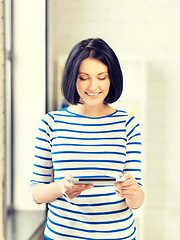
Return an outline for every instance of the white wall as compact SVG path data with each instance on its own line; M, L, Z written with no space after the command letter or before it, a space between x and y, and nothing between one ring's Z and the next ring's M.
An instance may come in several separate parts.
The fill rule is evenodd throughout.
M179 160L180 126L179 122L180 82L180 23L180 0L125 0L70 0L50 0L54 8L53 13L56 19L51 26L51 33L55 32L52 39L55 66L54 73L55 79L57 71L56 65L59 56L68 54L73 45L78 41L84 38L98 36L104 38L112 47L119 56L141 56L145 61L147 77L147 98L145 115L146 121L146 166L145 179L146 193L145 216L145 240L178 240L180 236L180 207L179 203L180 195L179 187L180 183L179 175L180 165ZM15 51L14 88L15 92L14 101L14 120L15 134L14 138L15 148L15 201L17 209L39 209L40 205L36 208L31 202L29 192L29 179L32 171L33 143L36 128L41 117L45 111L45 79L44 32L45 18L44 1L36 1L18 0L14 2L15 17L14 21L15 35Z
M22 210L41 209L42 207L35 205L31 199L29 183L32 172L35 134L39 123L45 111L45 1L41 0L38 1L34 0L29 1L27 0L17 0L13 2L14 8L14 74L13 78L14 92L14 99L13 103L14 107L14 171L15 177L14 181L15 207L18 210Z
M179 113L180 91L180 19L180 0L125 0L98 0L94 1L90 0L53 0L51 2L54 8L53 13L55 19L51 27L54 29L54 41L52 42L54 49L54 61L55 65L54 74L54 80L57 81L57 64L59 56L68 54L72 47L76 42L88 37L102 37L108 42L119 56L139 56L144 58L147 77L147 81L145 115L146 137L145 141L146 149L146 168L145 175L146 197L144 225L145 240L167 240L171 239L176 240L180 239L180 207L179 203L180 195L179 187L180 183L179 173L180 167L179 157L180 135ZM141 92L141 85L138 90Z

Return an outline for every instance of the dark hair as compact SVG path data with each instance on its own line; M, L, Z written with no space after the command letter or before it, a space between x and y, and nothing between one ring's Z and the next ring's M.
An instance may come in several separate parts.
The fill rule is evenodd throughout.
M80 99L76 87L76 83L78 75L81 62L87 58L93 58L98 60L105 64L108 68L108 72L110 80L110 88L108 93L104 101L105 104L112 103L119 99L121 95L123 88L123 78L121 68L117 57L114 52L107 43L103 40L99 38L88 38L90 39L83 40L75 45L72 49L67 59L64 70L62 80L62 84L61 88L65 99L70 103L74 105L80 103Z

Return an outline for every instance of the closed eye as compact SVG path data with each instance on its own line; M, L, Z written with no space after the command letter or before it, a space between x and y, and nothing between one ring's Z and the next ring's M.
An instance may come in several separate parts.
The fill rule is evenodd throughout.
M102 77L100 78L99 76L98 80L105 80L106 78L107 77Z
M79 77L80 80L87 80L89 78Z
M109 77L108 73L103 72L103 73L98 74L98 77L97 75L98 80L104 80Z

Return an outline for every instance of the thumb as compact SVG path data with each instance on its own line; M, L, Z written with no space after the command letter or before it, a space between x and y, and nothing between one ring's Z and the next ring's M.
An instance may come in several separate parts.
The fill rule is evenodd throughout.
M64 178L68 181L72 178L74 177L72 175L68 175Z
M130 174L124 174L123 177L125 177L126 180L128 180L132 178L132 175Z

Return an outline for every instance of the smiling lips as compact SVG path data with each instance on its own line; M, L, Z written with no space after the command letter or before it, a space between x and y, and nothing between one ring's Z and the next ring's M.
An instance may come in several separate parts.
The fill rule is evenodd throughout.
M98 96L101 92L95 93L91 93L87 92L85 93L89 96L93 96L94 97Z

